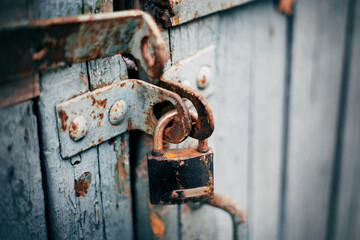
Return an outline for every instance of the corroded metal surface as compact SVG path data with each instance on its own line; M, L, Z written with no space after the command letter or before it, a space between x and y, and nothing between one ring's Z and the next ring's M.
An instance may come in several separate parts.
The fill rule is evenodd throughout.
M173 136L173 139L166 139L172 142L176 141L180 142L189 135L191 128L190 116L187 108L184 102L177 94L142 81L136 80L127 80L84 94L57 105L56 109L58 124L61 152L62 157L67 158L120 134L130 130L137 129L145 132L149 134L153 134L157 120L153 112L153 105L166 101L171 103L179 113L179 117L175 118L173 126L166 129L168 136ZM72 140L68 132L70 123L78 116L82 116L86 118L88 123L88 132L84 138L76 142ZM109 114L111 106L117 101L125 97L126 95L128 110L126 111L124 120L117 125L113 125L109 120Z
M9 28L4 27L0 29L0 70L1 78L0 83L11 79L27 77L32 75L37 72L78 62L124 53L130 53L136 58L138 65L149 77L154 78L160 77L167 59L165 52L165 43L155 22L150 15L141 11L134 10L126 11L108 14L87 15L81 16L29 21L27 24ZM153 50L153 56L148 52L147 45L149 41Z

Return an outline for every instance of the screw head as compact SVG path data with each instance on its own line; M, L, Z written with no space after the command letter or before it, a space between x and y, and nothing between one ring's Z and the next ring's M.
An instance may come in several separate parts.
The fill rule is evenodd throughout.
M200 69L197 78L197 87L200 89L205 89L209 84L212 80L213 76L211 67L207 65L200 67Z
M120 124L124 119L126 115L127 109L128 108L126 102L123 100L117 100L112 106L109 113L109 120L111 124L116 125Z
M88 126L87 119L83 116L76 116L72 121L69 127L69 134L71 138L75 141L77 141L83 138L87 134L88 130Z

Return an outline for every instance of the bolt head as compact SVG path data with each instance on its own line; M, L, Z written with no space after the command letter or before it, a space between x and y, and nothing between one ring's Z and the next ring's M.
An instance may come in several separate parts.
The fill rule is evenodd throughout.
M87 134L88 130L88 126L87 119L83 116L76 116L72 121L69 127L69 134L71 138L75 141L77 141L83 138Z
M212 70L209 65L205 65L200 68L197 78L197 87L200 89L205 89L209 84L212 80L213 77Z
M120 124L124 119L128 108L126 102L123 100L117 100L112 106L109 113L109 120L111 124L116 125Z

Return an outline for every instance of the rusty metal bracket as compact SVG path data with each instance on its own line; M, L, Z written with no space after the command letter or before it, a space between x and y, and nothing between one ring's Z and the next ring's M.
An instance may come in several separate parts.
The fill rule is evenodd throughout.
M125 53L130 53L135 57L138 63L138 67L143 71L151 78L159 78L163 72L163 69L167 60L165 44L158 27L152 17L147 13L137 10L132 10L107 14L87 15L80 16L29 21L27 24L0 28L0 84L6 82L12 79L25 78L33 75L40 71L67 65L73 63ZM149 52L148 45L150 41L153 51L152 55Z
M159 86L172 91L189 100L196 109L198 117L197 117L190 136L197 139L205 139L211 136L214 130L214 121L212 112L210 106L202 93L204 93L208 96L214 91L215 85L213 77L213 72L215 69L215 47L212 45L198 52L194 55L178 62L163 74L158 84Z
M155 104L167 101L171 103L178 112L178 117L174 119L174 126L181 126L175 130L184 129L184 132L179 132L177 136L185 136L183 139L189 135L191 128L191 124L188 109L181 97L170 91L158 87L140 80L126 80L121 82L90 92L84 94L65 102L59 103L56 107L61 154L63 158L68 158L115 136L130 130L137 129L145 132L149 134L153 134L157 120L153 112L153 108ZM172 131L171 127L166 131Z

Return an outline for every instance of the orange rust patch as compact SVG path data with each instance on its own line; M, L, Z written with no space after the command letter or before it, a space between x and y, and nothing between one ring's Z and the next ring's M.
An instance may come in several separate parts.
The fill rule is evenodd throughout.
M133 130L132 129L132 125L131 118L128 118L128 122L127 131Z
M85 172L80 176L78 180L75 179L75 185L74 187L77 197L86 195L90 186L91 182L91 173L89 172Z
M159 238L162 239L165 230L165 226L161 218L158 217L155 213L151 213L150 216L150 222L153 233Z
M95 97L91 95L90 96L91 100L92 98L92 106L98 105L96 106L100 107L99 106L104 108L105 109L107 105L107 99L98 99L100 100L95 99Z
M58 112L59 117L61 122L61 129L62 131L66 131L67 127L68 116L64 110L60 109Z

